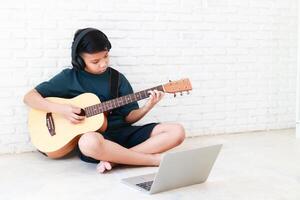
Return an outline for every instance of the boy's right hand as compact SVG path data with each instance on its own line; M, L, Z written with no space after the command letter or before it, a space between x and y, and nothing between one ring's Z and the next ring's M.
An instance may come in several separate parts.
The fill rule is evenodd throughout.
M75 124L77 124L83 121L85 117L86 116L82 116L78 115L81 113L81 108L74 106L66 104L64 104L63 106L62 104L60 111L61 111L60 113L68 120L72 123Z

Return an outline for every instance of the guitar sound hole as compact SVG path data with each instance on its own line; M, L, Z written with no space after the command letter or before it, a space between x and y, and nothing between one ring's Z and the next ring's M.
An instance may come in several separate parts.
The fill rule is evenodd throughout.
M86 114L83 108L82 110L81 108L81 112L78 114L81 116L85 116Z

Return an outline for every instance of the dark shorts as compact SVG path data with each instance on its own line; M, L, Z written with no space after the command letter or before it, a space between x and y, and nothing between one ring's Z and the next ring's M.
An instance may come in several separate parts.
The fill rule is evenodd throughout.
M151 133L153 129L158 123L151 123L141 126L134 126L122 127L122 128L109 131L102 133L103 137L108 140L112 141L126 148L130 148L135 146L145 141L149 138ZM93 158L87 156L83 154L80 150L78 146L76 150L78 155L81 160L86 162L93 163L97 163L100 161Z

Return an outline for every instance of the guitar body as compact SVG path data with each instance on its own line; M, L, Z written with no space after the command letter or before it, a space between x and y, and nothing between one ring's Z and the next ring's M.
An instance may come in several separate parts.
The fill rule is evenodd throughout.
M87 132L94 131L104 132L107 127L107 121L106 116L102 113L90 117L86 117L83 122L78 124L74 124L69 121L62 116L56 113L52 113L52 118L54 123L55 129L55 134L51 135L46 124L46 120L47 112L41 111L42 110L30 109L28 123L31 140L33 144L38 150L47 154L51 158L59 158L64 156L75 148L81 135ZM89 93L85 93L71 99L58 98L54 97L49 97L45 99L56 103L73 105L82 108L101 103L99 99L95 94Z

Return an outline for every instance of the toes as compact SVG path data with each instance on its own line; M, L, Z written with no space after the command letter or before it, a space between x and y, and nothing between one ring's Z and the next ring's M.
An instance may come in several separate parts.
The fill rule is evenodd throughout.
M103 165L99 168L98 172L100 173L104 173L105 171L105 167Z
M101 161L97 166L97 172L102 173L105 171L105 167L103 162Z
M112 168L111 164L108 162L104 162L105 167L107 170L111 170Z
M96 168L97 170L98 171L96 172L103 173L107 170L111 170L113 166L113 163L112 163L105 161L100 161Z

